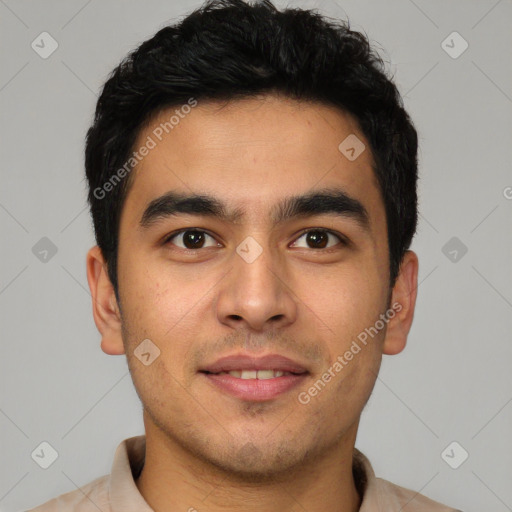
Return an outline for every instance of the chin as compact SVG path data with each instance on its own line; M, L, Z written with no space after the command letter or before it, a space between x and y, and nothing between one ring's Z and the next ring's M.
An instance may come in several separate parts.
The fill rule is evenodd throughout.
M263 483L276 482L289 480L291 472L297 471L304 466L304 462L311 453L298 447L294 449L290 446L270 444L266 438L259 443L242 442L237 445L231 441L230 446L218 447L211 445L201 447L196 444L194 451L195 456L224 473L229 475L230 479L235 479L242 483Z

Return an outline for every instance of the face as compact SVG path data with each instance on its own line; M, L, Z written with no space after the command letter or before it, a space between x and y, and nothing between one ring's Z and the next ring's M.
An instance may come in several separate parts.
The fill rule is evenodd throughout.
M332 107L269 96L226 103L199 103L167 133L157 130L176 110L161 111L139 135L137 149L151 138L156 144L135 168L120 220L118 271L120 302L119 322L95 312L96 323L103 335L102 348L106 353L126 353L133 381L144 407L146 427L162 434L169 443L214 466L242 475L276 476L326 453L343 440L354 443L359 417L374 385L383 352L394 353L402 350L409 324L404 312L412 309L405 304L383 323L383 317L404 288L401 276L390 300L388 248L385 209L372 167L372 157L368 143L352 117ZM367 148L355 159L350 159L337 148L349 135L355 135ZM97 271L96 298L114 295ZM169 193L204 198L177 202ZM282 371L284 375L262 372L254 379L256 369ZM90 284L95 281L92 263L89 269ZM138 358L144 351L147 365ZM414 270L406 282L414 282Z

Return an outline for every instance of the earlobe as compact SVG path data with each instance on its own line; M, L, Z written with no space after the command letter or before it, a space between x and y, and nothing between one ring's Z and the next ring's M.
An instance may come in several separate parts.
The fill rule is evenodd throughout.
M113 355L119 355L124 354L124 348L122 338L121 321L121 317L113 286L108 276L106 263L99 246L94 246L88 251L86 260L87 276L92 299L92 305L94 321L102 337L101 344L101 348L106 354Z
M383 346L383 353L387 355L394 355L399 353L405 348L408 334L412 324L413 319L417 293L418 259L416 254L412 251L406 251L400 267L400 271L393 288L390 307L395 310L395 316L389 321Z

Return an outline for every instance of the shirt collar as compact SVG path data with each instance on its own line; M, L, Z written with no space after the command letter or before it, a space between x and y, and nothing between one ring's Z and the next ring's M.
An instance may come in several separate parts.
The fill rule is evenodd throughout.
M378 496L377 481L372 465L366 456L356 448L354 448L353 461L353 474L357 489L362 499L359 512L367 512L380 511Z
M135 482L133 474L137 475L144 462L146 438L144 435L129 438L122 441L115 452L110 478L109 494L112 512L154 512L140 493Z

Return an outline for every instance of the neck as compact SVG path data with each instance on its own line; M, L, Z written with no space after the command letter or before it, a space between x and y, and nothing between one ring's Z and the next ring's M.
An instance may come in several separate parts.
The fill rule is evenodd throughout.
M212 512L243 509L247 512L282 512L283 510L317 512L328 510L339 512L355 512L359 510L361 499L357 491L352 470L353 451L357 426L339 442L317 458L264 482L242 480L239 476L228 473L197 457L185 449L154 426L146 425L146 451L144 467L136 483L140 493L155 512L173 512L178 510L191 512L205 510Z

